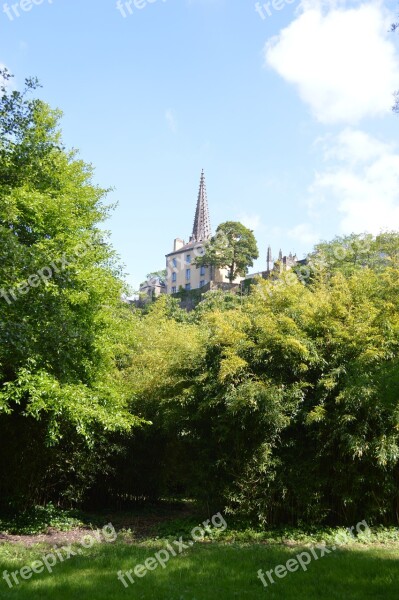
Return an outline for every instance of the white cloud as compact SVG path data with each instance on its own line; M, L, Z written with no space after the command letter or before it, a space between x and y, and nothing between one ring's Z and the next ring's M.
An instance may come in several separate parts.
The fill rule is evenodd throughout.
M393 103L393 91L399 87L399 62L394 43L396 39L388 31L391 18L382 4L376 1L349 7L348 2L340 3L333 0L312 0L302 3L299 16L277 36L268 41L265 47L265 63L274 69L288 82L296 86L302 99L309 104L314 115L320 122L329 123L347 122L352 124L367 116L379 116L389 112Z
M238 219L239 223L240 222L246 227L254 231L260 230L262 227L261 219L260 215L252 215L245 213L241 213L241 214Z
M360 163L366 163L371 160L378 158L381 154L394 149L394 144L389 144L380 141L363 131L350 129L345 129L336 136L325 136L317 141L322 143L324 157L325 161L334 159L354 165Z
M313 231L311 224L307 223L302 223L297 225L288 231L288 237L305 245L312 245L318 242L320 237L318 234Z
M177 131L177 120L173 110L169 109L166 109L165 114L165 118L169 128L172 132L172 133L176 133Z
M392 144L386 144L362 131L348 129L333 138L327 137L324 155L327 160L334 158L334 163L321 172L317 173L310 189L310 206L314 207L316 203L323 203L324 207L336 207L341 216L340 228L342 233L360 232L367 231L375 234L384 229L399 229L399 154Z

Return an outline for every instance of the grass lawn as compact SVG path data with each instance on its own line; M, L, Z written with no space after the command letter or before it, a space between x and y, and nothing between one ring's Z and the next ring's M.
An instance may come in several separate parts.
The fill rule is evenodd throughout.
M276 583L265 588L257 577L257 569L270 570L296 556L302 550L309 551L309 547L254 543L225 543L217 541L196 544L182 554L170 559L164 570L159 566L140 579L134 576L134 583L126 589L117 578L118 570L128 571L155 554L162 546L162 542L149 540L141 542L127 543L121 541L99 544L81 554L54 566L52 574L37 574L10 589L1 577L5 569L9 572L18 570L38 559L52 548L40 546L29 548L8 543L0 545L0 598L6 600L18 599L43 600L71 600L75 598L82 600L114 600L131 598L147 600L217 600L275 598L287 600L353 599L360 600L368 599L395 600L399 599L399 549L397 545L359 545L342 548L309 564L308 570L289 573L282 580L275 577Z

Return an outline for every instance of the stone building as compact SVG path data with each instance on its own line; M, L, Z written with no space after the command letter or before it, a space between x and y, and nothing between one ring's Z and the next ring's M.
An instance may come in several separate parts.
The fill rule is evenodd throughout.
M140 285L139 291L140 295L149 299L153 300L157 298L162 294L166 293L166 285L162 277L158 276L153 276L148 278L145 282Z
M204 244L212 237L212 233L206 189L205 176L202 169L193 229L188 243L179 238L174 239L173 251L166 255L166 267L167 271L166 284L166 290L169 295L184 290L200 289L213 284L221 285L229 283L228 270L211 267L196 267L195 258L204 254ZM239 278L233 283L238 284L243 278Z
M246 275L246 280L253 280L257 277L261 277L264 279L272 279L277 277L282 272L288 271L297 266L302 266L306 264L306 259L299 260L296 254L283 255L281 248L277 259L273 258L270 245L267 250L266 270Z

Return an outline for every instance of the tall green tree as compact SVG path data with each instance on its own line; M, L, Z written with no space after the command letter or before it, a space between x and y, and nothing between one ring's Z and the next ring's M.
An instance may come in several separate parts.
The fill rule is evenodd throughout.
M245 276L252 265L254 260L258 258L259 254L256 240L252 231L240 223L229 221L218 226L216 233L206 245L204 254L196 259L196 266L212 266L216 268L228 268L228 277L231 283L239 276Z
M3 70L0 104L0 432L4 470L0 475L9 496L13 468L23 463L34 484L25 486L25 493L42 489L43 475L55 463L62 467L59 453L42 452L43 461L37 460L35 470L24 448L35 445L34 455L39 456L44 447L76 443L76 448L91 447L107 431L128 430L140 421L130 413L128 399L124 393L121 366L125 360L126 320L130 319L119 301L123 285L115 254L100 226L112 208L104 203L107 191L93 184L93 168L79 159L76 152L64 150L59 125L61 114L34 96L38 87L36 80L27 80L24 91L11 90L11 75ZM64 463L77 471L73 456L78 457L79 452L72 453ZM18 451L11 437L19 430L21 434ZM0 494L4 499L5 491L0 487Z

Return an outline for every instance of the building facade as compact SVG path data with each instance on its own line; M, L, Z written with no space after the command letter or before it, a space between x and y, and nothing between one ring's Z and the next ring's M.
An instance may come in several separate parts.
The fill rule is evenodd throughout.
M290 270L296 267L304 267L307 263L307 259L298 259L296 254L283 255L282 250L280 249L277 260L272 257L272 250L269 245L267 252L266 270L246 275L246 280L253 280L257 277L261 277L264 279L275 279L282 273Z
M166 255L166 267L167 271L166 284L166 289L168 294L173 294L183 290L188 291L205 287L210 283L222 284L229 282L227 269L217 269L213 267L197 267L195 263L195 259L204 253L204 246L207 241L211 239L212 233L207 196L204 171L202 170L196 209L194 221L193 230L188 243L179 238L174 239L173 251ZM241 278L234 283L240 283Z
M162 294L166 293L166 285L162 277L158 276L153 276L149 278L144 282L140 285L139 292L141 296L151 300L158 298Z

